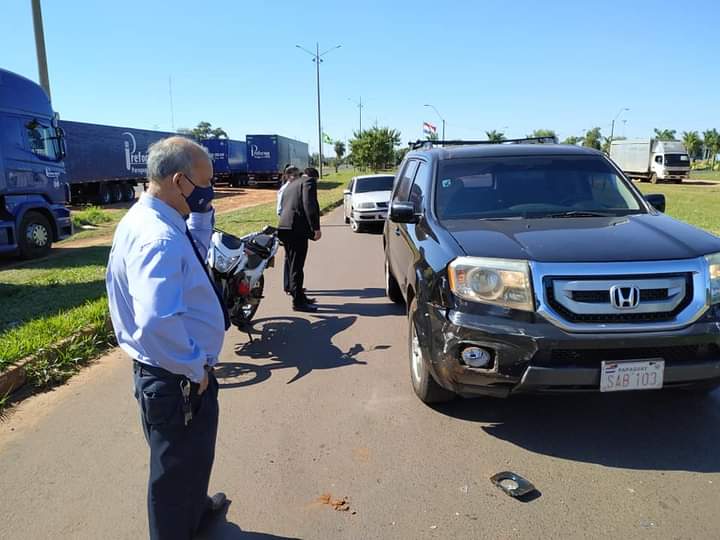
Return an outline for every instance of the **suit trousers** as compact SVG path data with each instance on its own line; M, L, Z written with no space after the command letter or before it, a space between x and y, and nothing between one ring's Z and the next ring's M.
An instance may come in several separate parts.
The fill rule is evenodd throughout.
M213 373L208 373L209 383L203 395L198 395L199 384L191 383L190 400L192 418L186 426L183 405L184 401L181 384L188 379L162 369L134 362L135 395L140 407L143 430L150 449L150 466L147 499L150 539L155 540L189 540L195 536L209 508L208 486L214 458L219 413L218 402L218 383Z
M307 256L309 244L309 239L305 236L299 235L294 233L290 230L279 230L279 238L283 243L285 250L285 270L287 273L287 286L295 304L301 304L305 302L304 283L304 267Z

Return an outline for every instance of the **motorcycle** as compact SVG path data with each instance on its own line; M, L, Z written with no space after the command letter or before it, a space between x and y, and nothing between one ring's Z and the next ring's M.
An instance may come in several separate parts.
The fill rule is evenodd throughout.
M268 226L261 231L238 237L215 228L212 236L208 256L208 264L211 275L224 301L232 324L245 331L255 315L263 297L264 287L264 272L266 268L274 266L274 259L279 247L279 241L276 228Z

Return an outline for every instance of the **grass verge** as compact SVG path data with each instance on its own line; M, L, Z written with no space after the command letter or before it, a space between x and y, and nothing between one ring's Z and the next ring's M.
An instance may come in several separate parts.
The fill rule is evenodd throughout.
M690 170L690 178L695 180L699 180L720 181L720 170L716 171L704 170Z
M697 186L681 184L641 184L637 184L643 193L661 193L665 194L667 201L666 213L675 218L704 229L720 237L720 219L718 219L717 209L720 208L720 183L716 186Z

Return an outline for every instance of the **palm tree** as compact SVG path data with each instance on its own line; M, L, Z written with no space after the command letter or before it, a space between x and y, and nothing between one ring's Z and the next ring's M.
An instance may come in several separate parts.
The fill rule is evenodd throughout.
M336 154L335 168L337 174L339 164L343 157L346 151L346 147L344 142L339 140L334 142L334 150Z
M661 129L655 128L654 130L655 134L655 138L662 141L671 141L676 139L676 130L665 129Z
M497 130L493 130L491 131L486 131L486 133L487 137L490 142L501 142L505 140L506 138L503 132L495 131Z
M706 153L708 153L708 159L711 159L712 164L711 167L714 168L715 163L717 154L720 152L720 133L715 129L711 129L703 132L703 136L705 148Z
M697 131L692 131L688 132L683 132L682 136L682 140L686 148L691 159L696 158L702 146L702 142Z

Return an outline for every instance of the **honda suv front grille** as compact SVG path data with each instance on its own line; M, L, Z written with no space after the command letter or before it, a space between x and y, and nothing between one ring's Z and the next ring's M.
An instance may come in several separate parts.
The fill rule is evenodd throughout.
M549 305L570 323L602 323L659 322L672 320L689 304L693 296L693 283L690 275L684 274L675 275L620 277L546 278L546 295Z

